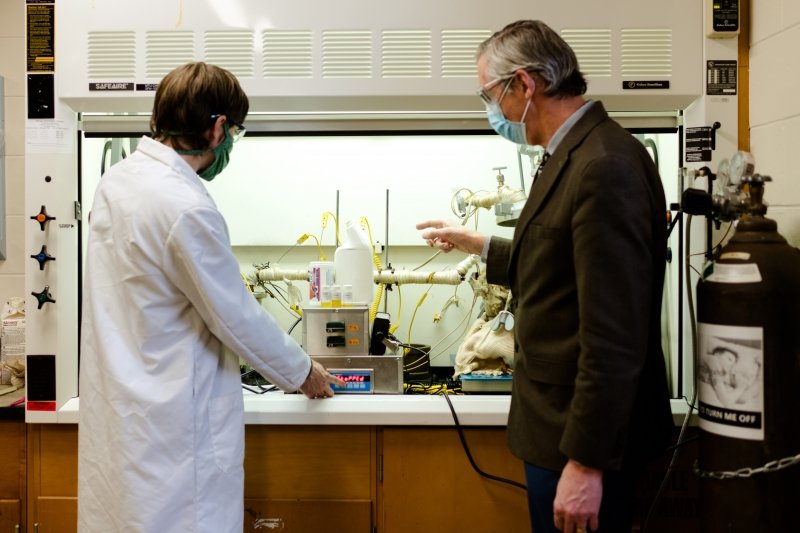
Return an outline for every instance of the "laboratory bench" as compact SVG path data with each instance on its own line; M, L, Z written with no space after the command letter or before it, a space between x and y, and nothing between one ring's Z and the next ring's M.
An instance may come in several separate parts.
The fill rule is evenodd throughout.
M526 494L520 488L481 477L471 467L445 397L438 395L339 395L331 399L309 400L302 395L273 392L260 395L245 393L245 532L277 528L287 533L316 531L361 532L441 531L446 532L529 531ZM76 530L77 508L77 428L79 401L76 397L40 424L0 419L0 452L5 463L0 464L0 533L13 532L16 519L26 533L70 533ZM475 463L485 472L524 484L523 464L507 450L505 429L510 401L509 395L448 395ZM666 496L671 506L660 518L665 527L650 528L652 532L674 530L695 531L696 482L679 471L678 484L667 488ZM657 465L646 479L639 507L645 507L663 469ZM697 454L690 444L686 460Z
M479 477L472 469L455 430L452 413L443 397L430 395L341 395L325 400L309 400L302 395L276 392L259 395L245 393L245 532L273 528L288 532L332 531L343 532L460 531L524 531L528 529L526 495L521 489ZM36 533L69 533L75 529L77 502L77 427L79 403L77 398L68 402L46 422L27 425L28 474L26 531L34 533L33 524L39 524ZM506 450L505 428L510 396L460 396L450 396L472 455L484 471L524 483L523 464Z

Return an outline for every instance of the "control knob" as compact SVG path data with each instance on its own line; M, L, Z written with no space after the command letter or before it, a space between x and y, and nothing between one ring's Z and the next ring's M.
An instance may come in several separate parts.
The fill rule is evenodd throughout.
M40 224L41 231L44 231L46 223L51 220L55 220L57 218L51 216L47 214L45 205L42 205L40 211L37 215L31 216L30 219L35 220Z
M31 294L36 297L37 301L38 301L38 305L37 309L41 309L45 303L56 303L49 291L49 285L46 285L41 292L32 292Z
M39 262L40 270L44 270L45 263L50 260L55 260L56 258L47 253L47 246L43 245L40 252L38 254L30 255L31 258L35 259Z

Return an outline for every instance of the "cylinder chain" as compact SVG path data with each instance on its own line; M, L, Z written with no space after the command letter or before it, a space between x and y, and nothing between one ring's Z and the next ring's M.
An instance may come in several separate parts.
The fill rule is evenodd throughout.
M708 478L720 480L736 478L748 478L754 475L778 471L800 463L800 454L771 461L759 467L744 467L734 471L708 471L702 470L698 467L698 463L696 460L693 467L694 473L703 478Z

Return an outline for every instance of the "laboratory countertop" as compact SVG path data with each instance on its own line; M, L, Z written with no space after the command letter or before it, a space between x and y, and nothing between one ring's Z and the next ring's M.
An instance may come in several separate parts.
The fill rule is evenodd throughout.
M439 395L338 395L333 398L313 400L299 394L287 394L276 392L259 395L244 392L245 423L252 425L363 425L386 426L454 426L454 419L445 398ZM470 426L506 426L510 404L510 395L449 395L460 424ZM27 421L34 423L78 423L79 397L68 400L57 412L27 412ZM677 426L682 423L689 408L684 400L672 400L673 417Z
M341 394L329 399L309 399L302 395L274 392L258 395L244 392L245 423L253 425L324 425L439 426L454 425L453 416L444 397L436 395L373 395ZM449 395L461 424L473 426L506 426L510 402L510 395ZM78 423L79 398L72 398L58 412L40 413L28 413L28 421L36 423Z

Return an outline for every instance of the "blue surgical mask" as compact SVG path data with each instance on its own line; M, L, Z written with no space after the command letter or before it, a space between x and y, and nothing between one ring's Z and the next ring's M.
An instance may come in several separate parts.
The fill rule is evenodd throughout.
M227 127L223 127L224 139L218 146L211 150L176 150L178 154L187 155L199 155L210 151L213 152L214 158L212 164L197 175L203 179L210 182L218 175L222 172L227 165L230 159L230 154L232 150L234 139L229 133Z
M527 144L526 130L524 120L530 105L530 100L528 100L522 115L520 122L513 122L506 118L501 108L499 101L494 101L486 105L487 117L490 124L494 131L504 138L517 144L523 145Z

